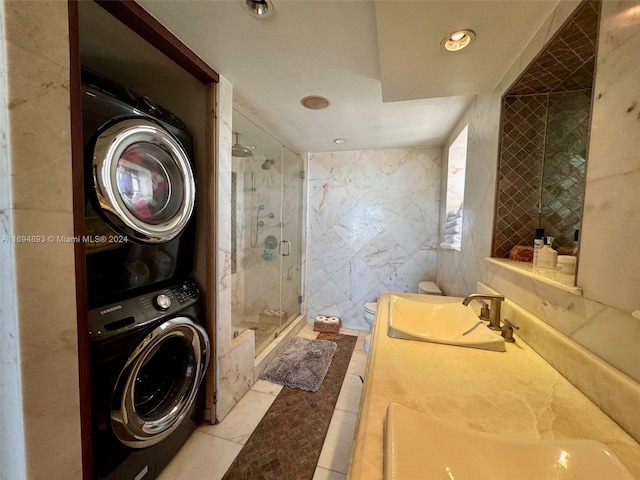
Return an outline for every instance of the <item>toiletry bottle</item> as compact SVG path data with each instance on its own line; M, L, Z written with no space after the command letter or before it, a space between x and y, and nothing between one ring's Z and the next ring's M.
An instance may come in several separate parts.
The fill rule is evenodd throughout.
M544 243L543 237L544 237L544 228L537 228L535 232L535 237L533 247L533 268L535 269L537 266L538 256L539 250L543 247Z
M555 237L550 236L546 236L545 239L545 245L539 250L537 258L537 266L540 268L553 269L557 268L556 267L558 252L552 248L552 244Z

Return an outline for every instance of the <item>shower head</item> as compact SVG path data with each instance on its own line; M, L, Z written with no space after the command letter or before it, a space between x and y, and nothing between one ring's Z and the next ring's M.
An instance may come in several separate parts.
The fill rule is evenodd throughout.
M262 169L265 170L269 170L270 166L274 164L276 162L272 159L266 159L261 166Z
M238 132L234 132L236 136L236 143L232 147L232 156L237 157L253 157L253 154L251 150L244 146L239 143L239 139L240 133Z

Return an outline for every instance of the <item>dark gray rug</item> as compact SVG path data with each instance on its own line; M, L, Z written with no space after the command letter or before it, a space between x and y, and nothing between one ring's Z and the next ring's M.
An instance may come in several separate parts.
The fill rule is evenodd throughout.
M275 383L289 387L314 392L318 390L328 370L337 347L336 343L331 341L293 337L263 373L260 378Z
M337 349L325 378L317 392L310 392L288 387L283 388L226 473L222 480L312 480L348 366L357 337L331 333L321 332L317 338L337 343Z

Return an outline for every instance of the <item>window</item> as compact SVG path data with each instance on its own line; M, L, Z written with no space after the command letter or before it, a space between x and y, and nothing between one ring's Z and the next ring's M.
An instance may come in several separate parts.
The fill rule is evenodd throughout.
M467 155L468 126L467 124L450 146L448 152L447 190L445 207L446 211L443 240L441 243L442 248L457 250L461 251L463 212L463 204L465 181L465 175Z

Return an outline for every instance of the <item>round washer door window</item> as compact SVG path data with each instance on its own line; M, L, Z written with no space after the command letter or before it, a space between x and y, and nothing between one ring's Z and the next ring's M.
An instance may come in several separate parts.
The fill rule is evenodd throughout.
M188 155L178 140L158 124L142 119L127 119L119 122L109 127L99 135L95 143L93 159L93 176L95 192L102 211L115 229L140 242L154 244L168 242L181 233L187 225L193 213L195 202L195 183Z
M186 317L180 317L164 322L152 331L136 349L128 360L119 376L113 396L111 414L111 424L116 437L125 445L135 448L144 448L156 444L164 439L177 428L188 413L194 401L208 364L210 352L210 344L205 330Z

